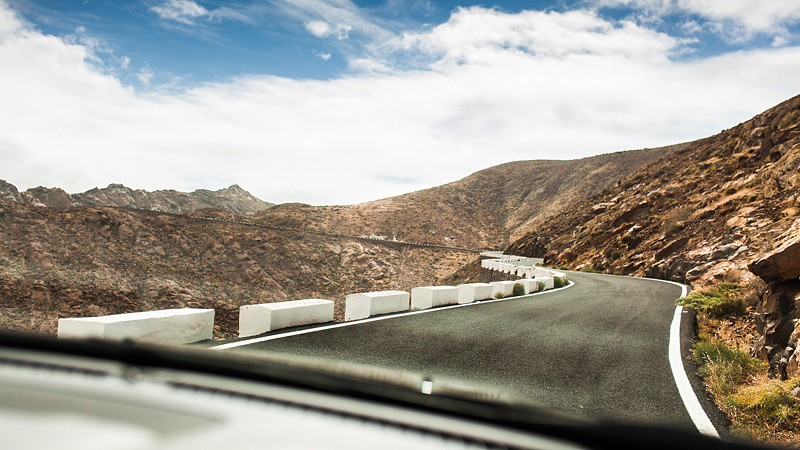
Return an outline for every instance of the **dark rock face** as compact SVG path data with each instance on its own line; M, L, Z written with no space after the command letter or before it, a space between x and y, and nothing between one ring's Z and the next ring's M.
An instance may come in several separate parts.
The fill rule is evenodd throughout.
M783 282L789 280L797 279L800 275L800 237L797 237L785 243L781 247L749 265L750 270L761 278L766 282L779 281Z
M655 260L661 260L683 247L689 241L689 237L681 237L671 242L658 251L655 255Z
M800 311L797 307L800 296L800 279L785 283L775 282L770 283L766 292L759 303L755 315L756 325L759 338L751 348L751 355L766 360L770 360L777 354L790 345L790 339L795 328L795 321L800 315Z
M784 379L800 375L800 354L797 350L800 339L800 328L798 324L800 317L800 259L800 238L796 238L787 241L777 249L749 265L750 270L769 284L767 291L763 296L755 314L758 338L751 348L752 355L770 362L768 376Z
M0 180L0 199L11 201L22 202L21 198L17 189L13 184L9 183L4 180Z

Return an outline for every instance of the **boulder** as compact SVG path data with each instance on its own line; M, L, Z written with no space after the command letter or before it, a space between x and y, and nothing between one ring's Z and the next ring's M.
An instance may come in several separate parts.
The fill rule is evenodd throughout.
M761 278L766 282L794 280L800 278L800 236L786 242L777 249L760 259L751 263L748 267L752 272Z
M785 283L771 282L757 307L755 315L756 327L759 338L751 348L751 355L766 360L773 359L776 353L790 345L790 338L795 330L795 324L800 312L797 307L797 303L800 298L800 280Z
M711 259L716 260L722 259L726 259L733 255L738 251L741 246L739 243L729 243L731 244L722 245L714 248L711 254Z
M666 245L658 251L655 255L655 261L661 260L678 250L688 243L689 239L688 237L682 237L673 241Z

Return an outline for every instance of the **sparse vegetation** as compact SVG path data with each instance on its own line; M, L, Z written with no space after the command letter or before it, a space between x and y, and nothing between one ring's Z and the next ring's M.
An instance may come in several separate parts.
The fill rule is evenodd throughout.
M618 259L622 256L622 253L618 250L612 247L607 247L604 251L603 253L606 258L610 261L614 261Z
M787 438L781 433L790 433L788 440L796 439L796 433L800 432L800 401L791 391L800 385L800 378L783 381L769 380L766 375L768 365L738 348L734 348L723 342L711 342L711 329L719 325L720 319L740 315L744 312L743 299L746 290L736 283L723 283L713 288L691 294L678 302L696 310L701 328L699 335L700 341L693 347L693 359L699 366L698 372L703 378L708 390L713 396L718 406L726 413L733 423L735 433L745 438L784 444Z
M728 196L735 194L737 192L737 188L733 187L728 187L728 188L724 190L724 194Z
M512 295L515 296L520 296L525 295L525 289L522 283L515 283L513 287L513 290Z
M568 281L566 277L554 277L554 288L559 288L563 287L568 284Z
M709 389L715 396L723 398L735 392L738 386L747 380L748 376L753 375L760 366L760 361L750 357L747 353L727 347L724 343L716 342L701 341L694 346L693 357L699 368L699 372L704 378Z
M682 207L677 209L665 219L661 231L665 236L670 237L674 235L678 232L683 229L685 225L684 221L690 217L692 213L691 209L686 207Z
M696 311L711 318L718 319L730 315L744 314L745 308L739 294L743 288L739 284L735 283L723 283L714 288L692 293L690 295L679 300L679 304L693 308Z
M538 283L538 287L537 292L539 292L544 291L546 287L546 283L541 281L539 282Z
M602 273L602 271L596 269L590 264L580 269L580 272L591 273Z
M795 378L781 382L776 380L764 385L750 386L744 387L734 394L726 398L726 408L744 430L750 434L760 434L757 430L765 428L777 431L787 431L796 432L800 431L800 401L792 394L792 390L800 386L800 379Z

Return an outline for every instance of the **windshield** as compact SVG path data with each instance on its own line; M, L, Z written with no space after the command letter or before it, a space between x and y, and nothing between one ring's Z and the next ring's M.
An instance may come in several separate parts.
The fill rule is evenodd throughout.
M199 355L237 354L353 376L422 392L496 403L524 402L552 412L605 423L661 427L705 435L795 444L800 415L795 297L794 253L771 253L795 245L798 227L797 157L800 125L796 78L800 9L786 5L710 6L694 2L560 1L478 3L434 1L223 1L166 0L84 3L0 0L0 331L72 339L96 338L204 350ZM735 367L712 365L724 353Z

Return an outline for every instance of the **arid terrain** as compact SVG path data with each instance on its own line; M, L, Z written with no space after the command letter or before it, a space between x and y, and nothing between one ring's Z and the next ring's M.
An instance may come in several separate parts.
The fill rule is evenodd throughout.
M269 205L236 186L215 192L137 191L117 185L73 195L56 188L36 188L21 192L4 181L0 185L0 328L54 335L58 318L90 316L178 307L203 307L216 309L215 339L235 336L239 306L304 298L334 299L337 321L342 319L344 296L350 293L482 280L498 276L481 270L476 253L406 245L402 241L478 249L504 248L507 254L544 257L547 265L561 268L665 279L688 283L695 291L734 282L743 286L744 309L733 318L706 321L702 332L718 340L744 349L770 366L763 379L797 379L800 375L800 280L800 95L712 137L664 148L623 152L570 161L519 161L486 169L447 185L382 200L347 206ZM212 220L208 217L251 223L241 224Z
M341 316L342 301L348 293L388 289L410 289L416 286L432 284L475 257L472 253L406 247L390 243L383 245L356 240L202 220L190 216L106 207L47 208L0 200L0 231L4 237L0 245L0 329L56 334L57 318L91 316L179 307L200 307L217 309L215 337L232 337L238 328L238 309L240 305L306 298L324 298L337 300L337 316ZM203 210L202 215L227 214Z
M511 162L482 170L460 180L445 185L390 198L355 205L335 206L313 206L295 203L280 205L257 212L253 218L273 224L345 234L371 235L404 241L433 243L472 248L503 248L513 239L520 237L541 221L623 179L642 167L684 146L676 145L663 148L621 152L570 161L544 160Z
M797 171L800 160L800 97L795 97L747 121L712 137L694 142L637 172L627 179L612 186L540 224L535 230L508 246L506 253L546 257L546 263L580 270L588 267L609 273L660 278L689 283L697 289L719 281L749 282L756 276L747 268L748 264L797 234L800 226L800 177Z
M10 183L0 182L0 287L0 328L55 335L58 318L91 316L189 306L216 309L216 338L232 337L238 330L238 309L241 305L307 298L324 298L336 301L336 317L341 320L344 297L351 293L439 284L458 269L477 259L476 253L408 246L390 242L323 235L328 233L472 248L500 247L548 215L582 199L678 147L625 152L572 161L521 161L486 169L454 183L393 198L356 205L317 207L299 204L268 205L237 186L213 192L141 191L116 185L72 195L58 188L35 188L20 192ZM205 217L245 221L270 228L201 220ZM311 233L275 228L286 227Z

